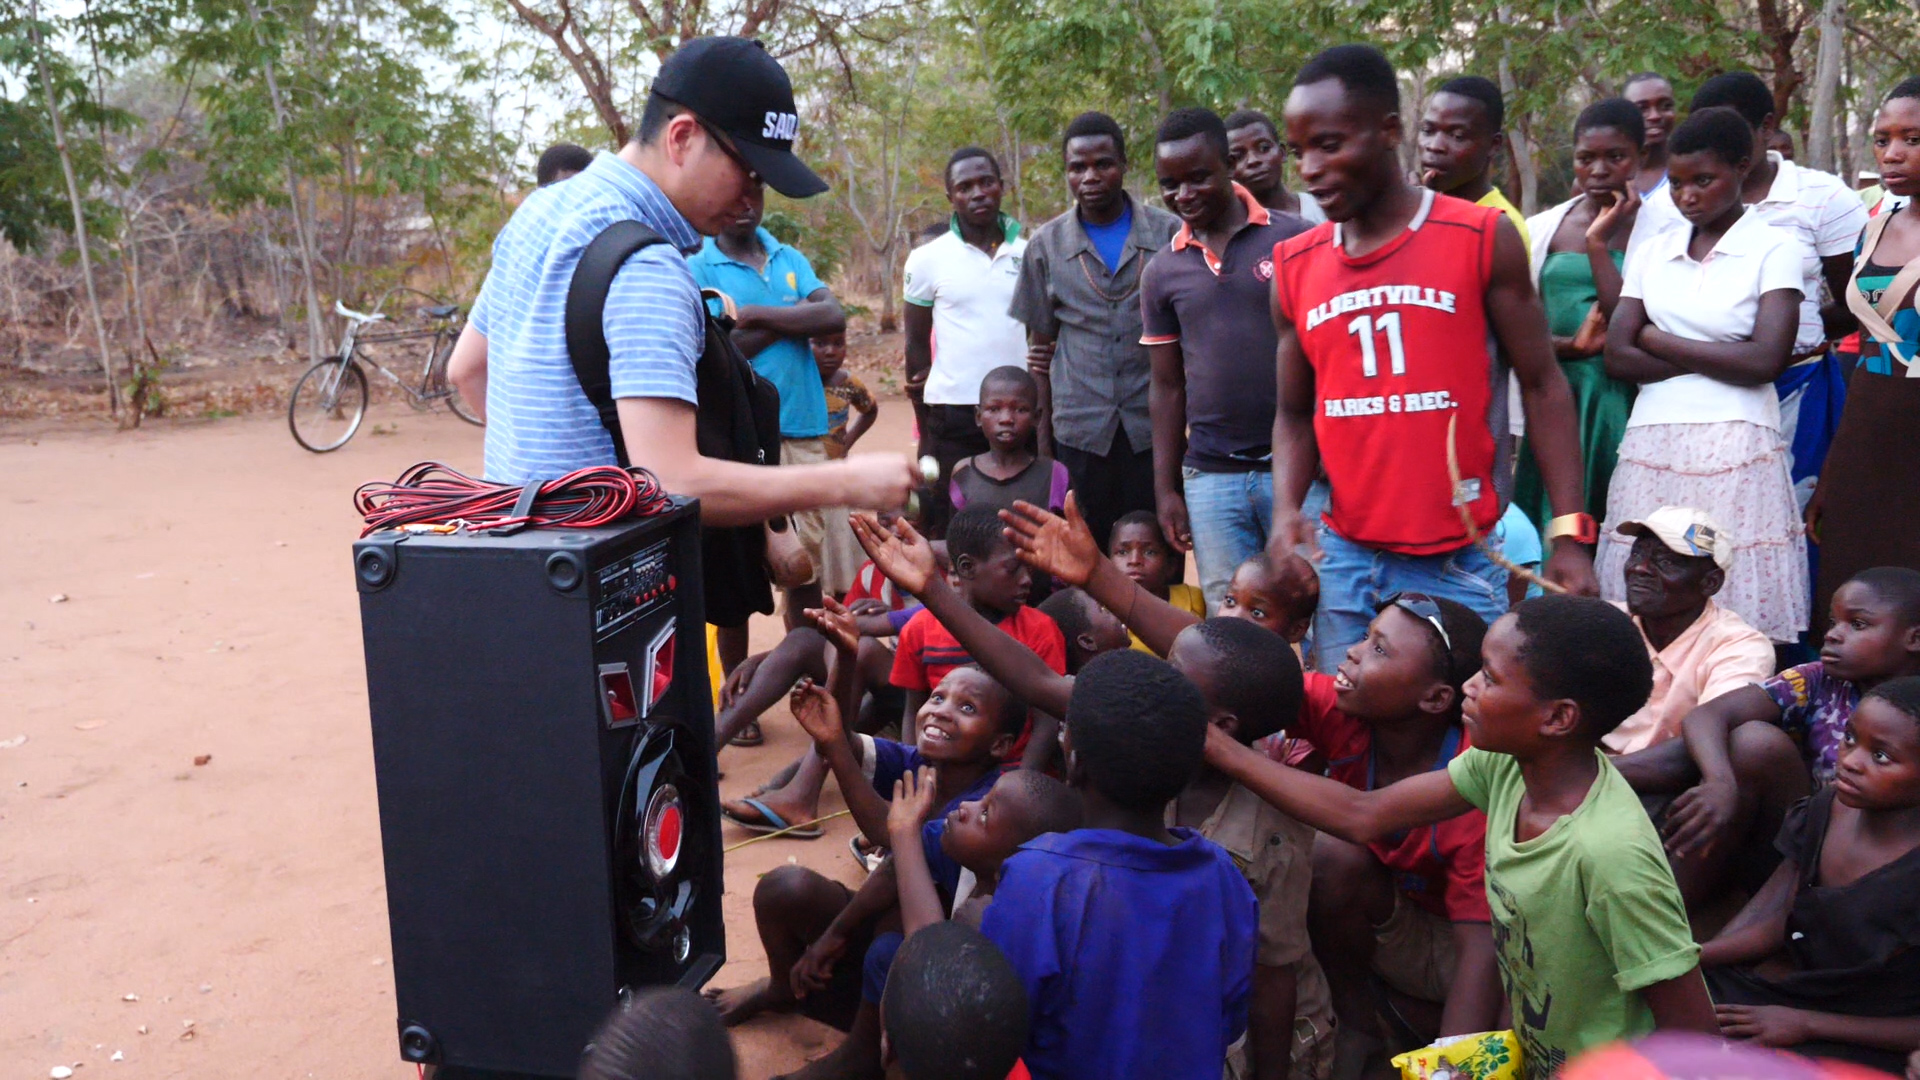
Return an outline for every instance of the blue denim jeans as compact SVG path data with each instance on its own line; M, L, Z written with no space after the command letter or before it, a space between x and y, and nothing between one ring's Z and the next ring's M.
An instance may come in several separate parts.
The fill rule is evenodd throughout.
M1182 476L1196 566L1209 613L1217 611L1237 566L1264 548L1272 525L1272 478L1270 470L1222 473L1206 472L1183 465Z
M1344 658L1350 646L1364 639L1377 607L1396 592L1413 591L1454 600L1477 612L1489 625L1508 610L1507 573L1473 545L1436 555L1414 556L1370 548L1345 539L1323 523L1317 533L1323 556L1317 567L1320 579L1320 606L1315 619L1313 664L1316 670L1330 674Z

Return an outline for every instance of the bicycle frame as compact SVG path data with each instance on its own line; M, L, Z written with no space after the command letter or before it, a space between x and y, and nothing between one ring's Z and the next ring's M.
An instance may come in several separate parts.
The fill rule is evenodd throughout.
M435 362L441 354L443 346L458 337L459 324L442 325L429 329L402 331L368 335L358 333L359 323L350 326L342 342L340 358L347 362L359 361L370 366L403 390L416 402L429 402L450 396L452 389L445 387L433 390L428 384ZM414 387L375 357L361 350L361 345L382 344L426 339L433 339L420 372L418 388ZM344 363L334 381L344 377Z
M337 358L340 362L323 390L323 407L332 408L348 365L358 362L370 366L403 390L416 405L424 405L450 397L454 391L450 386L430 387L435 362L441 357L443 349L458 337L463 321L459 317L439 322L431 328L370 334L364 332L365 328L385 317L359 318L336 302L336 311L347 319ZM377 358L361 348L366 345L429 339L433 340L421 369L417 388L391 370ZM380 312L394 289L380 297L372 310Z

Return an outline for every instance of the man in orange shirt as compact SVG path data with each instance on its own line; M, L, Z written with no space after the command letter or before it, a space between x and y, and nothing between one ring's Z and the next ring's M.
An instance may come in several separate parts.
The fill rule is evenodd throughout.
M1732 558L1733 542L1703 511L1665 506L1642 520L1623 523L1618 531L1636 538L1624 570L1627 609L1644 637L1653 666L1653 688L1647 704L1601 741L1664 835L1669 859L1690 911L1717 898L1736 873L1750 892L1779 861L1771 845L1786 809L1809 791L1806 773L1791 739L1778 729L1750 733L1734 751L1737 786L1730 790L1702 781L1680 737L1682 720L1697 705L1771 676L1776 666L1772 643L1733 612L1712 602Z

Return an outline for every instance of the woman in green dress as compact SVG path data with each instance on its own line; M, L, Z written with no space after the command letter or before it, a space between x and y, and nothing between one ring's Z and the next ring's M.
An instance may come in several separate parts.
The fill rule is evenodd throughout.
M1580 112L1574 130L1573 170L1579 195L1530 219L1532 270L1547 314L1554 347L1575 399L1585 470L1586 511L1599 520L1605 517L1609 482L1637 388L1609 377L1602 366L1606 324L1619 297L1625 252L1632 241L1663 226L1658 214L1644 209L1633 183L1643 158L1644 126L1638 109L1622 98L1599 101ZM1513 500L1542 530L1553 516L1542 479L1527 442L1521 442Z

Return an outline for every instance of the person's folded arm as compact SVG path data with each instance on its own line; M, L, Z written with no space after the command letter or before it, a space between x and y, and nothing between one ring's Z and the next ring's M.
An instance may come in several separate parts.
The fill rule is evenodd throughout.
M1617 380L1640 384L1654 383L1688 373L1687 369L1653 355L1640 345L1641 331L1651 327L1642 299L1635 296L1622 296L1609 320L1603 364L1606 374Z
M671 493L700 499L702 523L709 526L751 525L794 511L830 506L890 509L904 505L917 477L903 455L860 455L832 462L771 468L703 456L697 448L695 406L674 398L620 398L616 405L631 464L649 469Z
M1794 289L1775 289L1761 295L1752 337L1742 341L1718 342L1700 341L1675 335L1648 325L1636 338L1641 349L1658 359L1683 369L1738 386L1758 386L1773 382L1791 364L1802 293Z
M779 337L808 338L842 333L846 326L846 317L842 307L828 288L814 290L804 301L790 305L747 305L737 309L736 326L743 330L765 330Z

